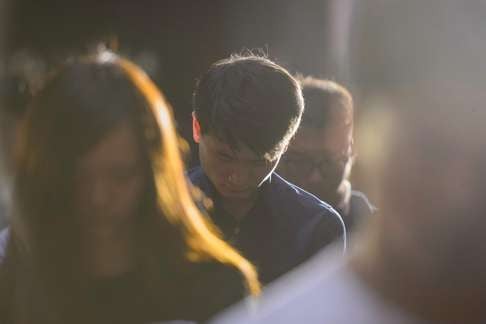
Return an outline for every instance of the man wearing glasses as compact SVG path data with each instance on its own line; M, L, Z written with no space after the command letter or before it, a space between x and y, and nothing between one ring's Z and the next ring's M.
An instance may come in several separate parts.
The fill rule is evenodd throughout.
M311 77L302 78L298 79L302 88L305 104L305 109L300 127L294 139L291 143L279 166L279 173L291 182L331 204L342 216L348 233L353 230L357 223L374 213L375 209L363 193L352 190L349 178L354 158L353 149L353 101L349 91L342 86L332 81L316 79Z

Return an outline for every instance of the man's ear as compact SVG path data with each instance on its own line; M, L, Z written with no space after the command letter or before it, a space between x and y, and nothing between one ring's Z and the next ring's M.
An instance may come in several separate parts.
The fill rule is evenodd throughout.
M199 121L198 121L194 111L192 113L192 122L193 138L196 143L199 143L201 138L201 129Z

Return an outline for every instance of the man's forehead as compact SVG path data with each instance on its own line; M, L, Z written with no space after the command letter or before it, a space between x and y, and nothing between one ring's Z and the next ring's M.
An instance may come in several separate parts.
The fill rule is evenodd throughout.
M354 119L352 106L344 105L341 103L334 103L326 108L325 120L321 121L324 123L320 127L330 127L346 125L351 125ZM310 105L304 108L309 110L309 117L313 116L312 111L323 109L322 105L312 104L312 106ZM304 109L304 115L306 112Z
M349 108L344 108L340 109L334 109L330 111L329 116L328 114L329 120L328 125L332 127L332 126L336 126L351 125L353 122L353 110Z
M217 137L213 135L209 134L202 135L211 147L213 149L224 152L224 153L229 154L238 159L245 160L261 160L266 158L264 156L260 156L250 149L248 146L241 142L237 142L234 147L228 143Z
M295 137L292 141L287 150L287 154L291 154L296 155L300 154L313 155L320 155L325 149L324 144L323 146L322 141L315 137L310 137L310 140L305 140L305 137Z
M346 149L350 144L351 146L353 136L351 127L343 128L325 128L301 127L290 144L289 151L319 152L326 151L340 151Z

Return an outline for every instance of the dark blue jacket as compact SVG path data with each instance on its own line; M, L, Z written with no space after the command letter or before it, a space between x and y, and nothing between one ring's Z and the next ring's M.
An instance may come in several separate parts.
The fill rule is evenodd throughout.
M351 195L349 206L349 210L346 213L339 209L336 209L342 217L347 231L347 235L348 239L353 232L363 223L367 222L372 215L376 213L377 209L369 200L364 193L360 192L361 191L352 190Z
M197 167L189 172L189 177L193 184L201 189L214 203L214 209L210 211L211 218L222 231L226 239L242 252L242 254L255 264L259 272L262 283L268 283L305 261L326 245L336 242L344 253L346 242L346 237L344 224L338 213L331 207L317 198L285 180L275 173L262 185L258 201L252 210L239 223L229 215L225 215L218 203L218 195L214 187L201 168Z

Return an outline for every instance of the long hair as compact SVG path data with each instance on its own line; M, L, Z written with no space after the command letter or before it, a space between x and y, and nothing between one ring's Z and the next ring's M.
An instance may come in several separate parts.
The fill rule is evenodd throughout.
M123 121L128 121L134 129L143 153L149 179L139 223L143 224L143 244L141 250L146 252L145 262L142 266L153 280L157 281L157 271L154 265L161 259L170 260L173 264L184 265L205 260L211 260L229 265L240 271L250 293L257 294L260 290L256 272L251 264L220 238L208 219L195 204L190 186L185 176L180 150L180 140L177 136L170 106L158 89L142 70L133 63L110 52L104 51L95 55L82 58L69 62L54 73L39 93L35 95L21 130L15 185L16 211L12 220L6 257L1 274L0 280L10 293L10 307L17 313L31 313L30 318L35 317L35 311L30 310L29 300L36 297L27 290L65 295L74 284L77 270L69 267L75 257L72 252L76 242L76 223L70 216L73 212L73 180L75 163L107 133ZM67 307L57 305L62 298L45 299L47 304L38 307L54 308Z

